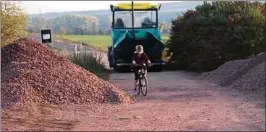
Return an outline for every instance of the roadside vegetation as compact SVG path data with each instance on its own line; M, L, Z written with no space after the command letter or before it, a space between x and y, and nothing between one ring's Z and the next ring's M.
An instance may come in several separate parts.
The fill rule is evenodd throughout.
M69 58L72 62L73 63L80 66L89 71L93 73L99 77L105 80L108 80L109 78L110 72L109 70L105 68L105 66L102 61L102 54L96 53L97 52L92 53L87 52L84 50L78 53L74 53L69 55Z
M27 24L27 19L28 17L26 13L24 13L20 6L16 3L8 1L0 1L1 5L1 47L5 46L7 44L11 43L16 40L22 37L26 37L27 36L27 32L26 28Z
M244 59L265 51L265 41L263 28L265 28L265 5L261 2L237 1L222 1L218 2L214 2L210 3L204 2L204 4L198 6L193 10L189 10L172 21L172 25L169 42L168 40L167 44L174 54L173 53L172 59L174 63L172 67L176 69L203 71L209 71L214 69L228 61L239 59Z

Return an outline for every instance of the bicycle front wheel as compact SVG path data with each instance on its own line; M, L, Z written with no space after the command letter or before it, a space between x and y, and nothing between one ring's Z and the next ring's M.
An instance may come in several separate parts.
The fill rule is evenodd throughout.
M141 86L140 84L141 88L140 86L141 89L141 92L143 96L146 96L147 94L147 78L145 77L141 79L140 78L140 82Z
M137 91L137 95L139 95L141 90L141 83L140 78L136 89Z

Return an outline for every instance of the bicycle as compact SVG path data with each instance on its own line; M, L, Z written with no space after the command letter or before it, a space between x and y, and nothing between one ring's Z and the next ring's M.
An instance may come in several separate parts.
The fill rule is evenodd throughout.
M147 94L147 79L145 75L145 73L146 65L144 64L140 65L138 65L139 69L138 68L137 74L138 82L137 95L141 94L139 93L141 92L143 96L146 96Z

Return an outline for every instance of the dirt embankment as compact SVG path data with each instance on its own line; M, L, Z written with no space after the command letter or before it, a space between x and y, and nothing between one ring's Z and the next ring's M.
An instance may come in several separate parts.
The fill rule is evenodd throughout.
M46 46L41 44L36 41L28 39L21 39L10 44L1 49L2 54L1 59L1 79L1 106L5 108L10 105L19 103L25 104L34 102L38 103L59 104L73 104L96 103L106 103L110 102L127 103L133 103L133 98L121 89L99 78L81 67L74 64L64 57L52 51Z

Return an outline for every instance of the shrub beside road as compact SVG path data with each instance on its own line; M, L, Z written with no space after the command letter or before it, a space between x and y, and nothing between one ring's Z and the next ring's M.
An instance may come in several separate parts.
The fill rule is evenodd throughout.
M228 61L239 59L244 59L257 54L265 50L265 41L263 28L265 28L265 6L261 2L239 1L219 1L212 4L207 3L198 6L193 10L188 10L181 16L176 18L172 23L173 24L170 37L168 44L169 48L174 52L173 59L175 62L174 68L185 69L200 71L208 71L213 70Z

